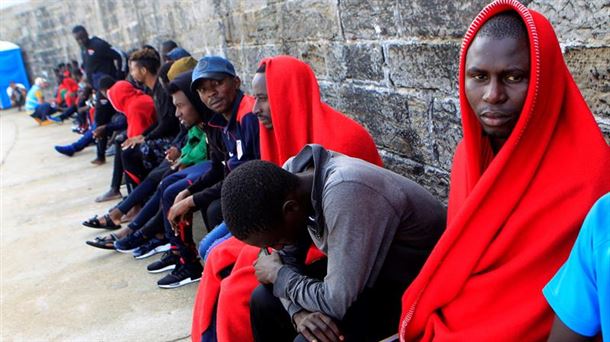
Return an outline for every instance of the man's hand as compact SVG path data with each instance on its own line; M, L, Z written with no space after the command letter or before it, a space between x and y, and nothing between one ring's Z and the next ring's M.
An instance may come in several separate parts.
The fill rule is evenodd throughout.
M344 337L335 323L332 318L320 312L309 312L304 310L297 313L293 316L294 322L297 327L297 331L305 337L309 341L330 342L343 341Z
M101 138L105 133L105 131L106 125L102 125L98 127L93 131L93 137L96 139Z
M180 150L176 147L175 146L171 146L170 148L166 150L165 155L165 159L171 163L173 164L180 156L181 154Z
M275 250L272 254L268 255L262 254L264 253L259 254L258 258L254 265L255 270L255 274L259 282L263 284L271 284L276 281L279 270L283 265L282 261L278 253Z
M187 189L186 189L182 191L178 193L178 194L175 198L174 204L175 204L183 200L191 195L190 191Z
M135 146L144 142L144 138L142 135L138 135L138 136L133 137L126 140L121 146L123 150L128 150L126 149L134 148Z
M192 196L190 196L174 204L170 209L168 213L168 220L170 223L175 234L178 235L179 233L179 222L186 222L187 226L190 222L187 216L195 206Z

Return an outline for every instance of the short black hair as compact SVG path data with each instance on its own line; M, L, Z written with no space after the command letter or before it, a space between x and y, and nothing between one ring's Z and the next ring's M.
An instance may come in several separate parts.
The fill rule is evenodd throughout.
M98 88L101 90L107 90L113 86L116 82L116 80L110 76L106 75L105 75L101 77L98 82Z
M141 67L143 67L153 74L157 74L160 67L160 58L156 50L147 47L143 47L142 49L136 51L129 56L129 61L137 63Z
M176 42L172 40L167 40L162 42L161 47L166 49L166 50L170 51L178 46Z
M167 62L162 65L159 69L158 76L162 81L165 85L169 84L170 82L168 75L169 70L173 64L174 63L172 60L171 62Z
M502 12L494 16L484 23L478 32L476 36L489 37L496 39L512 38L517 39L523 39L528 40L528 32L524 22L520 15L516 12L511 10L510 11Z
M299 183L299 177L267 161L253 160L240 165L228 175L223 184L221 192L221 202L223 217L231 233L239 240L245 240L253 233L270 231L280 223L283 213L283 204L288 194L297 188Z
M77 25L73 27L72 32L73 34L81 32L83 32L87 33L87 31L85 27L81 25Z

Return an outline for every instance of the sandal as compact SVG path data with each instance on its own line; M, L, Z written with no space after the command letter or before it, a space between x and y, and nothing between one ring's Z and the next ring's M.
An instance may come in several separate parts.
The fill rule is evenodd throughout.
M86 244L90 246L102 249L113 250L115 249L114 245L114 241L118 241L118 237L114 234L111 233L109 236L103 237L96 237L95 240L91 241L86 241Z
M93 217L86 221L82 222L83 225L87 227L99 229L117 229L122 227L119 223L118 225L113 222L108 214L101 216L105 219L105 224L102 224L99 219L97 214Z

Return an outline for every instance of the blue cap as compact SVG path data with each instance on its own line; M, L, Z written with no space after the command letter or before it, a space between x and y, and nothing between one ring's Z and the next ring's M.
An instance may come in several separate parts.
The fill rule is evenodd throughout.
M189 52L184 49L180 47L177 47L173 49L168 53L167 52L167 57L172 60L175 61L184 57L186 57L191 56Z
M195 86L198 81L205 79L221 80L229 76L234 78L236 75L234 67L227 59L217 56L205 56L199 60L193 71L192 76L191 89L195 92Z

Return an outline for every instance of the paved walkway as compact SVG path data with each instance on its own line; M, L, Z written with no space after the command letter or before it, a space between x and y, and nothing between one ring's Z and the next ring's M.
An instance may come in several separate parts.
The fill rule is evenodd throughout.
M155 285L160 276L147 273L145 266L156 259L135 260L130 255L96 249L85 245L84 241L105 232L83 227L80 222L96 213L103 213L115 202L94 204L95 196L107 190L111 175L112 157L106 165L96 167L89 163L95 156L95 149L91 146L70 159L53 151L53 145L73 142L78 136L70 131L70 123L40 127L24 113L11 110L0 112L0 231L1 312L0 325L1 341L180 341L189 339L192 306L197 284L171 290L161 290Z

